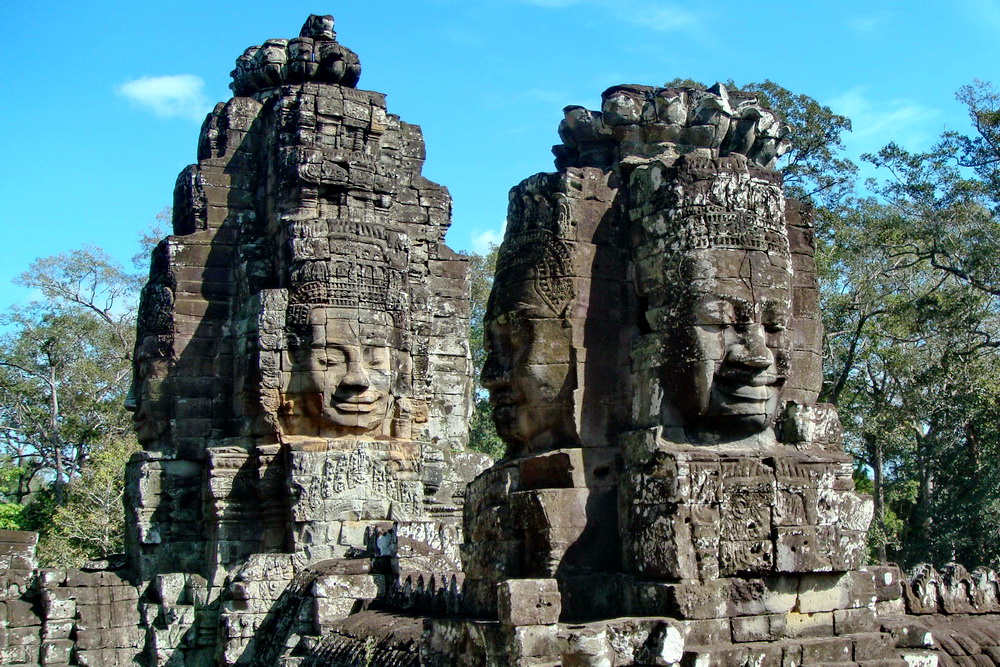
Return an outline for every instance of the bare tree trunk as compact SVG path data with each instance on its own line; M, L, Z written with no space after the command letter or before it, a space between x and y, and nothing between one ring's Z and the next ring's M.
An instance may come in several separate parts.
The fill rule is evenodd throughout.
M887 532L885 523L884 494L884 455L882 443L878 438L868 435L868 444L873 472L873 486L874 520L879 532L880 538L877 548L876 556L880 564L885 564L887 560L886 540Z
M920 540L925 551L925 558L931 559L931 552L933 521L931 507L935 483L934 472L926 463L921 476L918 498L919 518L920 523L919 528Z
M969 563L971 570L974 565L986 564L982 561L986 552L986 532L982 512L972 512L969 518L970 552L962 561ZM975 423L969 420L965 426L966 442L972 479L976 479L979 475L980 465L980 441ZM978 496L977 490L974 483L972 492Z
M50 410L49 429L50 441L54 449L56 473L55 486L55 499L57 504L63 504L63 465L60 439L58 435L58 426L59 406L56 379L56 369L50 362L49 375L50 401Z

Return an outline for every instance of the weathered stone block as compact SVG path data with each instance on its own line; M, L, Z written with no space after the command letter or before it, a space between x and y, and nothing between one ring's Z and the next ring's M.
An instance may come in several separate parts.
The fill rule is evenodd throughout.
M834 621L832 612L801 613L797 612L791 612L786 615L785 624L785 636L792 638L825 637L834 636Z
M879 626L874 610L866 607L864 608L837 610L834 611L834 624L836 635L843 635L874 632L878 630Z
M384 589L384 578L380 575L369 575L365 574L353 575L339 575L328 574L317 577L313 584L313 594L318 598L375 599Z
M802 664L844 663L852 661L853 653L853 644L849 638L825 638L823 639L806 639L801 643L802 651Z
M776 527L775 556L775 569L780 572L817 572L830 571L832 567L829 555L824 545L830 543L831 531L822 531L814 527Z
M804 613L822 612L849 608L851 601L851 587L852 579L849 575L831 574L810 574L802 576L799 584L797 612Z
M583 453L582 449L563 449L523 458L518 462L520 470L521 488L527 490L531 489L585 487L586 483Z
M512 631L511 645L511 657L539 657L549 659L560 656L563 644L558 637L557 626L553 625L529 625L527 626L515 626Z
M747 642L771 641L777 638L772 633L771 628L771 624L768 616L745 616L731 619L732 641L740 643Z
M911 617L884 618L880 619L883 631L891 634L897 647L904 648L930 648L935 646L933 633L919 618Z
M74 620L64 620L60 621L47 619L43 627L41 636L43 640L55 640L68 639L75 626Z
M690 620L682 621L683 634L686 644L696 646L710 646L731 642L732 638L730 619L726 618L714 618L712 619Z
M40 655L42 663L47 665L56 664L69 664L73 648L73 642L68 639L63 640L47 640L42 643Z
M760 573L767 573L772 571L774 562L773 543L769 540L738 541L734 540L722 540L719 545L719 572L721 576L732 576L741 574Z
M37 574L39 583L43 588L56 587L65 583L68 571L61 569L46 568L38 570Z
M700 665L740 665L747 664L749 649L744 646L720 646L716 647L686 647L681 664Z
M33 606L29 602L18 599L9 599L2 603L6 609L6 619L8 627L13 628L21 628L41 625L41 618L37 615Z
M854 660L859 662L864 661L898 659L898 653L892 636L886 633L870 632L854 634L851 638L854 644Z
M694 527L718 525L718 507L702 505L632 505L627 510L626 521L630 531L625 536L627 557L638 574L651 577L690 579L698 578L702 572L715 573L719 572L717 535L715 531L695 535Z
M510 579L498 584L498 613L501 623L518 626L527 625L546 625L558 622L561 611L561 597L558 590L557 582L553 579Z
M674 584L651 582L636 582L633 589L631 606L635 615L664 616L673 616L683 619L706 619L726 617L729 607L729 582L724 579L699 583L688 583Z
M77 601L68 597L73 589L44 589L42 597L46 618L55 620L70 619L76 617Z

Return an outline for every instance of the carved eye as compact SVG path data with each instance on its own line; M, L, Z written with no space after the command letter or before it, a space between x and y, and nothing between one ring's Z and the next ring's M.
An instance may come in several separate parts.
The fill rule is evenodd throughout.
M324 354L318 354L316 360L318 366L323 368L343 366L347 364L346 354L341 350L334 348L327 348Z
M518 319L512 319L507 331L509 344L511 350L523 350L530 346L532 339L530 326L526 321Z
M381 346L369 346L364 348L363 355L365 366L369 368L387 368L389 364L389 359L388 348Z
M737 323L737 317L733 305L727 301L719 299L715 299L710 301L699 304L696 310L696 320L698 324L711 325L721 327L731 326Z

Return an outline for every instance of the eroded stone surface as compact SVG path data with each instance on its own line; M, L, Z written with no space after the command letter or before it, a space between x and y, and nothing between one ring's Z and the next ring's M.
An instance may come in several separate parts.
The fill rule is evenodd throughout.
M862 567L871 502L855 492L835 408L816 403L821 381L818 291L809 207L784 197L774 161L786 150L787 127L751 95L717 85L707 91L624 85L605 90L600 112L568 106L555 150L557 172L530 177L511 190L508 224L485 320L488 356L483 376L508 455L484 471L484 457L464 450L470 401L467 262L442 244L451 214L447 191L419 175L425 151L419 130L387 112L383 95L358 89L359 58L336 41L332 16L310 16L297 39L268 40L240 56L233 74L234 99L216 106L201 130L197 163L180 173L175 191L174 234L157 246L140 306L131 407L142 449L128 469L128 555L67 571L34 569L34 535L0 530L0 661L12 664L144 665L327 664L417 665L875 665L1000 664L1000 580L993 570L921 566L906 575L894 566Z
M508 445L507 456L471 483L465 510L465 610L485 621L432 621L424 648L429 664L501 664L496 655L523 664L606 665L924 664L959 650L908 639L907 609L929 614L987 613L994 583L986 571L973 576L956 565L940 576L927 566L915 572L908 589L892 569L862 570L872 501L856 492L835 409L816 403L822 379L817 279L809 208L785 198L774 161L786 150L784 125L750 95L717 86L705 91L627 85L608 89L600 112L569 106L555 150L558 173L534 175L511 190L508 223L486 316L488 356L482 379L490 391L497 429ZM559 600L539 594L548 578L558 587ZM520 615L510 609L515 590L525 599ZM467 650L472 636L486 644L478 653ZM621 617L651 619L648 626ZM954 640L970 652L972 640Z
M354 88L360 68L355 55L335 42L332 17L313 17L296 40L270 40L237 62L233 87L238 96L216 107L202 128L198 163L183 171L175 191L174 234L156 248L148 286L143 291L132 405L144 451L130 466L131 554L145 576L161 571L197 571L219 583L227 571L251 554L274 549L302 553L306 560L343 556L354 546L340 539L344 522L446 518L460 503L464 484L450 473L448 464L465 446L469 405L467 262L442 244L451 217L448 191L419 175L425 151L419 129L387 113L383 95Z
M129 463L127 488L129 569L142 598L132 605L144 659L159 664L236 664L264 654L275 661L327 626L381 596L434 610L437 599L454 611L462 576L456 559L465 486L489 461L466 450L471 396L467 260L443 244L452 209L448 190L420 175L425 153L421 130L387 111L384 95L356 88L361 70L358 56L337 42L331 16L310 16L297 39L270 39L241 55L232 74L234 98L218 105L205 120L198 143L198 162L179 174L174 193L173 234L157 245L140 305L133 384L128 401L143 450ZM378 571L317 574L311 564L341 560L380 564ZM74 618L71 601L47 597L46 618ZM51 646L44 661L63 662L65 646ZM289 624L279 618L291 608L293 618L313 619ZM112 648L98 641L84 650Z

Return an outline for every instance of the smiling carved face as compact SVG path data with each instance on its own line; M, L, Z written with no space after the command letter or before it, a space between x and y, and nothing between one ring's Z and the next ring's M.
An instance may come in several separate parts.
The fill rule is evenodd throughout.
M145 447L149 447L165 436L170 429L171 419L171 409L170 374L173 364L168 354L169 343L165 342L163 337L153 335L144 337L135 348L133 366L133 379L126 398L125 408L132 413L133 423L138 442Z
M664 365L661 374L664 393L687 429L699 439L721 441L751 436L771 426L780 407L782 390L789 371L792 344L787 332L790 296L788 271L784 268L772 266L763 253L748 252L736 276L714 272L705 279L693 280L685 287L676 311L677 321L666 341L678 362ZM715 253L730 253L726 259L731 261L733 251L709 251Z
M572 394L575 387L573 367L570 363L568 331L560 319L533 317L522 312L512 311L489 317L484 324L486 357L481 377L482 385L489 390L494 422L499 436L512 447L512 453L540 451L576 442L572 414Z
M386 432L393 405L391 355L386 328L377 324L363 324L354 319L330 318L323 320L327 310L320 308L312 310L319 317L312 321L310 344L290 349L288 356L290 369L284 389L287 402L286 419L293 433L336 437L348 435L379 434Z

